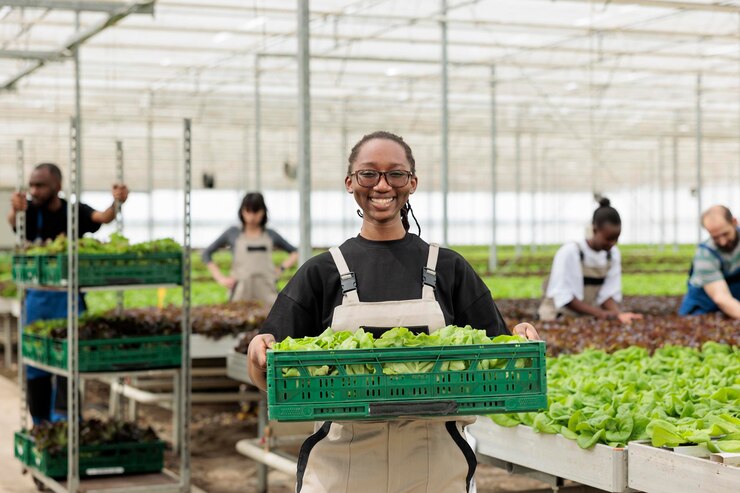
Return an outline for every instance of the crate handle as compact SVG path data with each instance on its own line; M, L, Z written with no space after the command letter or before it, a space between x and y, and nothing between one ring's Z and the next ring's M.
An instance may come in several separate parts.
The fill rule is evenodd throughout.
M369 416L404 416L427 415L448 415L457 413L459 404L455 401L406 401L404 402L392 402L370 403L369 408Z

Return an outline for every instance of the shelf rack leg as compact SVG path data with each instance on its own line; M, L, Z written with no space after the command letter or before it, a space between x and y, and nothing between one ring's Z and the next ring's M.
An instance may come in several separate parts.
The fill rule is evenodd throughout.
M3 322L4 342L4 354L5 368L10 369L12 365L12 353L13 349L12 342L12 330L11 315L2 315Z
M265 436L265 431L268 424L267 400L266 396L264 396L259 400L258 421L258 436L262 439L268 439ZM268 465L260 461L257 466L257 470L258 476L257 480L258 486L258 493L268 493Z

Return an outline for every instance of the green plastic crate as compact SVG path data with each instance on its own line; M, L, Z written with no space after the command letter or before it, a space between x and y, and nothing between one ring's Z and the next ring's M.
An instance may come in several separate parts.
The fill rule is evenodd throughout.
M84 372L97 372L148 369L171 368L180 366L182 341L181 334L170 335L87 340L79 340L79 371ZM68 360L67 339L57 339L24 333L22 344L23 357L40 363L59 368L66 369Z
M547 407L546 387L545 342L538 341L521 343L413 348L391 348L319 351L267 351L267 388L269 418L279 421L390 419L410 416L445 416L537 411ZM395 375L383 375L383 363L433 362L432 372ZM442 371L442 363L448 361L470 361L469 369ZM347 365L368 365L374 368L375 374L347 374ZM325 366L337 375L310 376L308 368ZM482 370L478 363L484 360L497 360L496 369ZM283 369L296 368L301 376L283 376Z
M164 452L165 444L161 441L122 443L104 445L80 446L79 468L81 476L122 475L158 472L162 470L164 465ZM68 465L67 451L54 455L46 451L40 451L35 448L33 438L25 432L16 432L14 438L14 455L24 464L34 468L47 477L56 478L66 477Z
M147 254L120 254L116 255L98 254L78 254L78 273L80 286L103 286L141 284L182 284L182 253L149 253ZM67 254L39 256L40 283L47 285L65 285L67 281L68 269Z
M40 256L13 255L12 260L12 277L14 281L21 283L30 283L37 284L41 282Z

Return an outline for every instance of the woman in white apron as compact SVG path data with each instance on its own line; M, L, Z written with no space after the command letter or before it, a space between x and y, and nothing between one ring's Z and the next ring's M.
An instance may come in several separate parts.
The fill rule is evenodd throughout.
M253 300L272 305L277 295L277 280L280 274L294 265L298 258L297 250L275 231L266 227L268 216L267 208L261 193L252 192L245 195L239 210L239 218L242 224L241 228L235 226L228 229L203 252L203 260L215 280L220 284L230 290L230 300L235 301ZM230 274L226 277L212 259L213 252L224 247L229 247L232 252L232 264ZM290 254L278 268L273 264L272 253L275 248L283 250Z
M543 298L537 314L541 320L553 320L561 316L592 316L603 319L618 318L623 324L643 316L634 313L620 312L618 303L622 301L621 280L621 255L616 245L621 232L621 219L616 209L610 206L610 200L602 197L592 219L592 234L589 238L565 244L557 251L553 261L551 272L543 284Z
M412 151L402 138L386 132L376 132L364 137L352 149L345 186L360 207L363 220L360 235L307 261L279 295L262 329L249 348L249 372L253 381L264 390L266 349L277 339L319 335L328 325L337 330L355 330L360 327L377 334L396 326L406 326L417 332L433 332L449 324L469 325L486 330L491 336L509 333L488 289L469 264L456 252L427 243L408 231L409 196L415 192L418 184ZM476 464L475 454L467 442L463 428L475 419L461 416L447 418L336 422L320 422L300 450L295 490L300 493L453 493L470 491ZM519 324L514 332L536 339L538 334L530 324Z

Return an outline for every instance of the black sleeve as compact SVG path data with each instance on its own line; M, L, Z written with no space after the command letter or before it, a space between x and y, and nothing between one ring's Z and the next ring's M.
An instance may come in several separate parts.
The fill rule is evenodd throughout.
M273 245L276 249L282 250L291 253L296 252L297 248L283 238L280 234L275 231L271 229L267 229L266 231L269 237L272 239Z
M261 333L271 333L279 341L289 336L296 338L318 335L326 329L330 322L334 307L340 303L341 295L338 272L333 267L330 253L326 252L308 260L305 264L301 266L293 277L279 294L261 329ZM332 290L326 286L333 286Z
M100 223L97 223L92 220L92 215L94 211L91 207L83 203L79 203L79 235L80 237L86 233L95 233L100 229L101 225Z
M491 337L504 334L510 334L507 328L502 316L494 302L489 289L468 262L460 254L455 253L455 285L453 289L454 324L460 326L470 325L474 328L486 330L487 334Z

